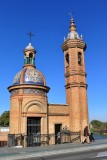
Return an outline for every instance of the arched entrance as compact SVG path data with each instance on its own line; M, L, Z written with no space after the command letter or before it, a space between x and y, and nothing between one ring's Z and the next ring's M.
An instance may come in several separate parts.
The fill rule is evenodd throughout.
M40 134L41 132L41 118L39 117L27 117L27 135L39 134L38 133Z
M28 147L33 146L39 146L41 143L41 117L27 117L27 145Z
M40 145L41 141L41 130L42 126L41 125L41 121L43 114L44 111L43 108L42 104L40 102L33 100L34 101L29 101L24 107L24 112L26 112L26 128L27 142L27 146L36 146Z

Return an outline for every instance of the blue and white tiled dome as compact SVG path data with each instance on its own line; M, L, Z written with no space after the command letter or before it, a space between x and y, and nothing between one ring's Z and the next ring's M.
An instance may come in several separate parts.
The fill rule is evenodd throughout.
M42 73L36 69L34 68L24 68L24 69L17 73L15 77L14 76L13 85L26 84L42 85L45 85L45 79Z

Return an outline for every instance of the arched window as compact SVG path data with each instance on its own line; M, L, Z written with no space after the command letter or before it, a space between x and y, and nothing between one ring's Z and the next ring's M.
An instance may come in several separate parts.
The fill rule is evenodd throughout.
M24 64L26 64L27 63L26 54L25 52L24 54Z
M33 53L30 53L29 56L31 59L33 57Z
M65 59L68 66L69 64L69 56L68 52L65 56Z
M33 53L30 53L29 56L29 63L32 64L33 62Z
M78 64L81 65L82 63L82 56L81 52L78 52Z

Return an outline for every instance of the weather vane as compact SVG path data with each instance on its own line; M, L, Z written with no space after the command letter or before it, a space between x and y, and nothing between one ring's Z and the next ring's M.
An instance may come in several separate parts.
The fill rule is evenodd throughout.
M74 12L69 12L69 15L72 20L73 18Z
M31 43L31 38L35 35L31 33L33 32L30 32L26 34L29 36L30 40Z

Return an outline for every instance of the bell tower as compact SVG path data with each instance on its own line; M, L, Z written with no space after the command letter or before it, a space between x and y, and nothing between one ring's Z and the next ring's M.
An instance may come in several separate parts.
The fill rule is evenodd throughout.
M65 86L66 92L66 102L69 106L69 127L71 131L78 131L83 130L86 125L88 125L88 113L87 94L86 73L85 69L84 52L86 48L86 45L82 38L82 36L79 37L78 33L76 32L76 28L75 24L74 19L71 19L70 26L70 30L66 39L64 39L64 44L62 45L62 49L64 53L65 72L65 76L66 82Z

